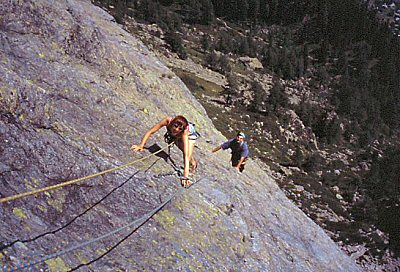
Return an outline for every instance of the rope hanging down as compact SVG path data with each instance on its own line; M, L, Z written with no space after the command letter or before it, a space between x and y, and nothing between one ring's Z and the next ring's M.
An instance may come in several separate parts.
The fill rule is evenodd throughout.
M97 201L84 211L80 213L74 217L72 219L62 226L54 230L43 233L36 236L35 237L22 240L19 239L15 240L8 244L0 246L0 251L2 251L12 246L16 243L19 242L24 243L28 243L36 240L42 237L50 234L54 234L64 229L70 225L79 218L81 217L97 206L99 204L114 192L119 189L123 186L129 181L138 173L147 167L148 168L144 171L147 172L154 164L154 163L158 161L157 159L152 165L144 167L139 167L137 171L122 183L116 187L115 187L109 192L104 196ZM173 174L168 174L171 175Z
M18 242L24 243L28 243L50 234L54 234L64 229L70 225L79 218L86 214L87 213L99 204L110 195L115 191L123 186L136 175L140 171L136 171L134 174L122 183L113 189L99 200L97 201L84 211L80 213L74 217L65 224L57 229L40 234L32 238L25 239L23 240L19 239L15 240L8 244L0 246L0 251L2 251L12 246Z
M72 180L66 182L51 186L18 194L0 199L0 203L2 203L18 199L24 197L44 192L57 189L62 187L80 182L89 179L112 172L117 171L132 165L136 163L144 160L152 156L157 154L170 147L173 143L169 144L163 148L153 153L141 158L117 167L102 171L95 174L90 175L80 178Z
M63 255L94 243L106 238L130 227L137 224L143 225L143 223L147 222L151 218L165 206L177 195L179 191L177 191L157 207L148 213L137 219L131 222L126 225L88 241L82 243L68 248L63 250L61 250L37 259L28 263L22 264L22 265L1 270L4 272L17 271L21 269L30 267L35 265L46 261Z

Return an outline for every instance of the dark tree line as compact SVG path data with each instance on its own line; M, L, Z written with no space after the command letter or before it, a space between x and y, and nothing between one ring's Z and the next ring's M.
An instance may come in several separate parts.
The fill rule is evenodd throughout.
M382 133L388 133L392 129L398 129L400 125L400 76L400 40L392 35L387 25L378 20L375 13L369 10L359 0L295 0L289 1L267 0L112 0L98 0L106 6L113 5L116 19L122 22L125 14L133 16L137 19L158 24L164 31L166 40L171 50L177 52L181 58L187 58L180 34L182 23L209 25L215 23L217 17L251 30L244 35L237 35L221 31L213 41L204 37L202 44L209 66L225 73L229 73L229 63L220 55L209 53L216 50L226 54L246 55L259 58L267 71L271 72L284 79L294 79L302 77L312 77L314 81L336 91L331 100L337 107L339 114L355 121L348 134L358 134L366 142ZM250 31L257 25L261 26L272 25L278 26L270 29L267 45L258 43L253 39L254 33ZM308 119L313 120L313 125L323 122L324 114ZM325 135L324 129L320 129L320 135ZM301 116L307 119L304 109Z
M213 3L216 16L235 22L246 22L276 24L281 24L286 25L297 22L301 19L304 13L304 8L306 1L289 1L267 0L213 0L212 3Z
M377 223L380 228L389 233L391 240L390 247L400 253L400 230L399 226L400 222L400 178L399 174L400 170L400 148L396 147L391 147L385 151L381 159L376 155L373 161L372 166L367 176L361 184L362 189L365 189L368 194L375 203L378 214L378 219Z
M286 79L311 75L306 73L310 67L314 70L313 76L323 84L329 84L329 78L336 78L341 77L339 81L331 82L332 87L337 90L332 102L336 103L340 114L355 120L358 124L354 129L354 133L361 134L365 142L390 128L398 130L400 123L400 76L400 40L391 33L387 25L378 20L375 13L368 10L364 4L357 0L287 1L213 1L216 16L239 23L255 21L259 23L287 25L292 24L301 26L300 30L290 39L294 44L288 45L277 35L271 34L269 45L258 52L252 54L262 56L264 66ZM310 57L315 60L313 64L309 62ZM279 45L273 39L281 41Z
M183 45L181 29L183 23L194 25L199 24L212 27L219 23L218 18L246 30L239 34L227 31L221 31L211 39L206 33L201 39L201 50L204 55L204 65L226 75L228 80L228 85L224 93L226 104L232 104L241 99L238 78L232 76L228 55L256 57L261 60L266 72L274 74L273 87L268 94L258 82L252 82L250 89L253 95L253 102L245 109L265 115L276 114L281 107L288 107L288 99L279 79L293 79L306 78L311 80L313 89L323 87L332 90L331 103L336 106L335 110L339 115L332 117L328 111L314 104L303 101L294 109L306 126L311 127L320 141L329 144L342 144L356 138L359 145L364 146L382 134L389 134L400 128L400 40L391 33L389 26L378 20L376 14L358 0L291 0L287 1L269 0L92 0L106 7L113 6L112 13L118 23L123 23L126 14L140 21L157 24L163 30L168 47L182 58L186 58L187 54ZM380 217L377 224L393 236L391 245L400 250L399 228L400 182L399 177L400 151L398 148L386 151L381 159L375 158L369 176L356 184L359 188L366 191L374 209L378 211ZM324 162L316 153L301 165L306 171L311 171ZM254 29L268 26L268 37L263 37L266 43L260 43L254 37L257 33ZM299 166L303 160L300 150L296 150L295 158ZM187 79L186 84L196 85Z
M370 135L364 135L368 138L379 131L378 127L383 123L392 128L399 129L400 121L399 115L400 89L400 40L391 34L388 26L378 20L375 13L368 10L360 1L348 0L340 1L324 0L309 6L309 17L303 26L300 42L319 45L318 61L324 63L336 61L333 66L336 70L330 72L341 76L341 80L336 83L337 94L335 98L340 113L349 116L354 116L361 126L361 130Z

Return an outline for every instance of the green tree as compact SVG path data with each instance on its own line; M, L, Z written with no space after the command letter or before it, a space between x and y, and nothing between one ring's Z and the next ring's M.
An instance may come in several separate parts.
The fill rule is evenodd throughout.
M225 32L220 32L219 35L219 37L216 49L219 51L224 53L228 53L232 52L234 47L233 42L232 36Z
M182 39L178 33L170 31L165 34L165 40L170 47L173 52L177 53L180 58L182 59L186 59L187 58L187 54L185 48L183 47L183 43Z
M137 14L139 18L147 21L150 23L157 23L160 21L161 13L161 6L156 2L151 1L153 0L142 0L144 1L140 1L137 5Z
M215 19L214 8L214 7L211 0L198 0L200 1L201 9L200 7L201 13L199 23L206 25L209 25L213 23Z
M269 106L266 102L267 98L267 95L264 89L260 83L256 81L252 81L251 85L251 89L250 89L253 95L253 98L251 104L249 105L249 109L250 111L262 113L267 114L269 110Z
M400 147L389 147L384 153L381 160L376 160L372 166L368 176L366 174L367 188L369 193L375 200L390 199L395 203L400 204L400 162Z
M206 66L213 70L217 70L219 59L219 57L214 50L213 51L209 53L206 55L204 63L205 65Z
M184 21L190 24L200 23L201 19L201 5L199 1L197 0L187 0L181 1L183 0L179 0L177 1L176 1L180 9L180 13Z
M301 168L304 161L304 156L300 146L298 145L296 145L294 156L294 160L297 167Z
M244 38L242 38L239 46L238 53L241 55L249 55L250 47L249 49L248 39Z
M249 19L253 21L255 23L257 23L260 16L260 0L249 0L248 2L249 6L248 15Z
M272 107L275 112L278 107L286 107L288 104L288 100L287 96L284 92L284 89L278 77L274 77L273 80L273 86L270 91L270 94L268 100L269 103Z
M233 98L238 96L239 90L239 84L236 76L235 76L231 73L230 72L227 76L227 80L228 84L227 88L225 88L223 93L225 101L226 104L231 105L232 105L233 101Z
M207 52L212 48L211 41L210 37L206 34L203 34L202 38L201 39L201 45L204 52Z
M341 123L339 119L338 118L334 118L328 125L326 135L328 143L333 144L341 144L343 139L342 134Z
M123 20L126 13L127 7L127 5L126 0L116 0L115 2L114 15L115 13L114 17L117 23L122 24L123 24Z
M236 0L236 11L237 15L236 19L239 21L247 21L248 17L248 13L249 5L247 1L248 0Z
M223 54L219 59L219 71L223 73L224 74L229 74L231 72L231 68L228 57L227 56Z
M270 5L267 1L261 0L260 3L260 17L259 17L262 22L267 22L269 21L271 16L270 10Z
M305 64L304 57L302 55L298 58L297 69L297 76L300 78L304 76Z

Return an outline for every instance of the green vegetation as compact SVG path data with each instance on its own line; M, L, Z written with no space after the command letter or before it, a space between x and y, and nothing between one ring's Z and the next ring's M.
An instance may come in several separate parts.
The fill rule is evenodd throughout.
M353 125L345 129L360 139L360 145L366 144L381 134L386 134L398 129L400 124L399 114L400 94L398 90L400 83L400 57L400 40L392 35L388 27L377 19L375 14L357 0L347 0L339 3L333 0L315 1L283 1L261 0L222 1L198 0L185 1L173 0L156 1L152 0L134 0L122 1L98 0L104 6L114 5L113 12L118 21L122 21L125 15L150 23L157 23L165 33L165 39L170 49L183 59L187 58L187 53L183 45L181 29L183 23L194 25L216 25L219 17L235 25L219 32L213 40L205 34L200 44L206 53L204 63L211 68L228 76L231 68L225 54L247 55L261 59L266 71L272 72L284 79L310 78L315 82L316 86L332 90L331 103L335 104L340 118L352 119ZM295 111L300 111L303 119L316 119L313 126L326 121L324 112L311 118L300 108ZM338 132L332 128L327 128L331 133L319 133L321 139ZM268 27L268 33L262 35L257 31L263 27ZM336 141L337 135L330 139L322 139L328 142ZM215 50L224 53L218 55Z
M310 183L310 190L317 194L325 194L324 201L335 212L349 218L349 214L340 210L336 196L321 187L317 180L327 186L343 185L347 192L342 196L350 203L354 194L360 191L365 197L360 206L384 214L383 209L398 209L400 193L397 177L392 173L398 173L398 154L387 151L380 159L371 153L361 158L359 154L354 155L355 160L372 162L372 169L354 173L350 166L343 166L327 161L303 140L293 143L284 140L279 133L279 126L287 124L287 110L292 110L298 115L304 125L316 135L319 146L325 151L333 153L346 148L357 150L363 149L375 141L379 141L382 149L388 141L395 139L400 127L400 91L400 40L392 34L387 24L377 18L376 14L359 0L288 1L266 0L192 0L188 1L172 0L126 0L122 1L96 0L105 7L114 6L111 10L118 22L122 22L127 14L140 22L155 23L162 29L168 48L184 60L189 56L198 63L226 76L228 84L222 88L185 71L177 71L178 75L204 105L209 115L213 117L214 125L227 136L239 129L253 131L251 150L266 162L277 161L280 165L297 167L310 176L299 175L298 179ZM234 60L246 56L259 59L264 68L256 73L273 75L272 88L265 90L262 84ZM320 103L301 96L299 104L290 104L285 89L289 85L300 92L307 90L316 98L322 93L327 102ZM351 209L354 218L373 224L378 223L378 219L365 213L358 206ZM277 143L267 141L264 135L254 132L256 122L263 123L258 130L269 131ZM338 223L331 228L348 229L348 234L353 237L358 225L351 227L343 223ZM185 34L185 27L200 29L203 35L196 37ZM339 175L328 172L337 167L348 168ZM244 103L243 88L246 84L251 95L246 98L248 103ZM379 220L382 226L390 231L391 224ZM248 78L245 83L236 73ZM391 235L400 235L397 231L391 231ZM271 164L272 169L279 170L275 164ZM315 175L317 171L323 172L322 176ZM354 161L352 167L358 166Z

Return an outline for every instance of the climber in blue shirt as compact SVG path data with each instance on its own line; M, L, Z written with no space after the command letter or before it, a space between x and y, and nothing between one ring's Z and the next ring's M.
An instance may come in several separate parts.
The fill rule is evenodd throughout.
M216 152L222 149L223 150L229 149L230 147L232 156L231 158L232 166L236 168L238 171L243 172L244 168L249 152L248 146L245 140L246 135L242 132L238 132L235 138L233 138L224 143L213 150L212 149L212 153Z

